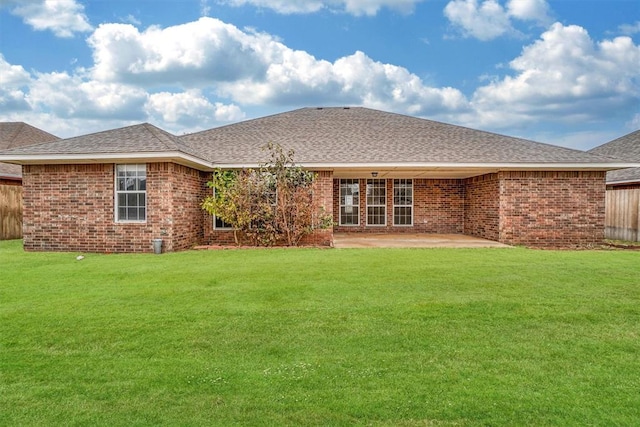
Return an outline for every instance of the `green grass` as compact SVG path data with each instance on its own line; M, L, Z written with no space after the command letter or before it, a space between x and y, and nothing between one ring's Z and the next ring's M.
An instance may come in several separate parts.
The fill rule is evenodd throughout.
M289 249L202 251L155 255L88 255L80 262L70 253L23 253L19 241L0 242L0 425L144 426L149 425L250 425L495 426L499 425L584 426L639 425L640 414L640 251L538 251L522 249Z

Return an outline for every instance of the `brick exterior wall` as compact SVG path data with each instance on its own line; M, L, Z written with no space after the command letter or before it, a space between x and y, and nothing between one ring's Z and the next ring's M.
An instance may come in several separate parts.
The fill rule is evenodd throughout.
M304 240L304 244L331 245L333 232L363 232L468 234L509 244L548 248L587 247L599 244L604 238L605 172L501 172L462 180L414 179L413 226L393 226L393 179L386 180L387 202L387 226L366 226L366 179L360 179L360 225L355 227L335 225L332 229L319 231ZM172 163L152 163L147 165L147 221L143 223L117 223L114 218L114 164L68 165L27 165L23 169L24 203L24 245L26 250L76 251L83 252L153 252L152 239L163 238L165 251L183 250L199 244L234 244L233 231L214 230L212 217L200 208L201 201L211 190L205 186L210 174ZM316 196L337 224L339 220L339 179L333 179L332 171L319 172L315 187Z
M497 174L488 174L483 176L474 177L464 180L464 186L465 190L464 197L464 222L463 233L469 235L478 237L490 240L499 241L500 237L499 233L500 215L500 183Z
M199 204L204 193L203 173L189 168L171 163L147 163L147 221L143 223L117 223L114 217L114 164L76 165L29 165L23 167L24 205L24 246L26 250L72 251L89 252L153 252L152 239L163 238L163 251L186 249L200 243L203 237L202 214Z
M413 179L413 226L399 225L394 225L393 210L393 179L386 179L386 226L368 226L366 214L366 179L360 179L360 224L356 226L339 226L340 205L340 180L335 178L333 186L333 204L334 220L337 225L333 228L335 232L382 233L424 233L459 234L463 232L464 216L464 186L462 181L453 179Z
M360 179L360 226L335 226L334 231L338 232L401 233L405 232L420 233L466 234L513 245L549 248L581 248L600 244L604 237L604 172L534 172L503 172L484 175L463 180L444 180L414 179L414 225L410 227L404 226L393 226L393 179L387 180L387 226L366 226L366 179ZM339 180L335 179L333 189L335 221L339 223Z
M604 238L605 204L605 172L539 171L541 172L502 172L498 174L500 182L500 232L499 241L508 244L547 248L582 248L601 244Z

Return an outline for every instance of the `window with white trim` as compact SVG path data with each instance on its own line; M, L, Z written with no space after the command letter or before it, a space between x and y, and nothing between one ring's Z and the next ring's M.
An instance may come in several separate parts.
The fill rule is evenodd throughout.
M221 230L227 230L234 229L232 225L227 223L220 218L216 216L214 216L214 229Z
M360 202L359 191L359 179L340 179L340 213L339 224L346 226L356 226L360 224L359 206Z
M227 223L220 218L214 215L213 216L213 221L214 229L219 230L227 230L234 229L232 225ZM214 187L213 190L213 196L215 197L216 192Z
M386 225L386 180L382 179L368 179L366 189L367 213L367 225L382 226Z
M146 199L146 164L126 164L124 165L116 165L116 181L115 202L116 206L115 213L116 221L121 222L142 222L146 221L147 200Z
M413 225L413 184L412 179L394 179L393 186L393 208L394 226L409 226Z

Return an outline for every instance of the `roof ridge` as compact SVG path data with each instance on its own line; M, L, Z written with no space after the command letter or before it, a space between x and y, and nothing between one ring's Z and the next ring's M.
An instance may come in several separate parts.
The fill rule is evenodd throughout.
M312 108L310 107L303 107L293 110L281 111L281 112L270 114L266 116L255 117L253 118L241 120L223 125L210 128L199 131L178 136L179 139L195 136L203 133L208 132L214 129L223 129L241 123L248 123L263 119L270 118L280 115L287 114Z
M167 148L177 150L175 149L179 149L178 144L176 140L177 136L154 125L150 123L146 122L141 124L148 132L162 144ZM167 141L160 137L160 135L168 139L172 143L168 145Z
M16 140L18 136L21 132L25 125L25 122L17 122L18 126L9 140L9 144L7 148L9 149L12 148L17 148L14 146Z

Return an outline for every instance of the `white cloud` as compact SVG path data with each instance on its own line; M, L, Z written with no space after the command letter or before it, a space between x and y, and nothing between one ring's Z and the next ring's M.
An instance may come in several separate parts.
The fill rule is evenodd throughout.
M618 29L622 34L629 35L633 35L639 33L640 33L640 21L637 21L633 24L626 24L620 25Z
M107 81L120 81L145 85L179 83L187 87L195 87L206 82L227 81L245 78L264 73L266 67L264 63L263 52L273 50L268 46L274 42L270 36L244 33L234 26L213 18L203 17L197 21L162 29L158 27L151 27L141 33L134 26L126 24L101 24L88 39L89 44L93 49L94 63L93 74L96 79Z
M549 6L545 0L509 0L507 3L507 10L509 15L520 20L531 21L535 21L544 26L550 24L552 20L550 14Z
M285 14L298 14L313 13L325 9L337 12L344 12L358 16L365 15L372 16L378 13L379 9L386 8L398 11L402 13L411 13L416 4L425 0L219 0L220 3L236 6L251 5L258 7L271 9L278 13Z
M200 130L211 127L213 123L236 121L243 119L245 116L238 106L233 104L227 105L217 102L213 104L196 89L180 93L161 92L150 95L145 108L150 117L174 128L178 127L182 132Z
M618 115L623 116L639 104L640 90L638 65L640 61L640 46L635 45L629 37L621 37L596 43L591 39L586 30L578 26L566 26L556 23L534 43L524 48L522 54L510 63L510 67L516 72L515 76L508 76L476 90L471 103L479 116L479 122L486 126L498 126L502 123L530 123L540 120L574 122L581 122L602 120L603 110L611 117Z
M30 108L26 98L25 89L31 82L30 74L21 66L9 64L0 52L0 112L23 111Z
M92 26L89 24L88 19L84 12L84 6L76 2L76 0L34 0L30 1L10 0L4 0L3 3L12 7L11 13L21 17L29 25L38 30L51 30L57 37L72 37L75 32L87 32L92 30Z
M147 98L147 93L141 88L115 83L107 83L84 79L80 76L54 72L38 74L36 79L30 87L28 99L34 107L49 111L62 118L76 118L134 120L144 120L143 108Z
M25 121L60 136L67 136L118 127L145 121L153 121L164 129L178 133L191 132L242 119L246 116L237 105L212 102L198 90L172 93L165 92L149 93L141 87L117 82L94 81L83 69L77 69L74 75L62 72L29 74L22 66L9 64L0 53L0 120Z
M209 16L209 15L211 11L211 7L208 3L208 0L200 0L200 8L201 16Z
M478 5L478 0L454 0L447 4L444 11L445 16L457 27L462 31L463 35L477 38L481 40L491 40L513 30L507 13L503 7L495 0L487 0Z
M95 66L92 70L93 77L100 81L151 86L174 85L189 89L207 87L240 104L290 106L335 104L366 105L416 114L440 111L449 112L466 108L467 101L457 89L428 87L418 77L402 67L376 62L361 52L331 62L317 59L308 53L291 49L270 35L252 32L243 32L234 26L212 18L205 17L193 22L164 29L154 27L141 32L131 25L109 24L100 26L88 40L94 51Z
M7 62L2 53L0 53L0 88L17 88L29 84L31 80L29 73L21 66L17 65L13 65Z
M491 40L504 35L511 34L516 35L520 32L514 28L513 23L514 18L521 21L532 21L542 26L547 26L551 21L547 0L509 0L504 7L496 0L452 0L445 7L444 14L456 28L466 37L473 37L483 41Z

